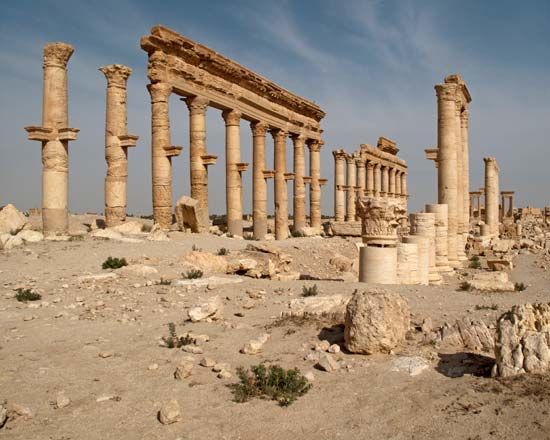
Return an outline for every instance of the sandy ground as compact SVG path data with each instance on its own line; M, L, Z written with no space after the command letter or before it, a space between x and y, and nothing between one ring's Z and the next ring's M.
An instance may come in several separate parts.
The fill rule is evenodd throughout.
M444 439L550 438L550 378L530 375L503 381L488 377L493 358L461 352L438 352L436 347L408 345L392 355L365 356L342 353L334 355L345 367L331 373L314 370L314 362L303 359L319 339L342 340L342 327L323 328L315 323L277 322L291 299L300 297L304 285L318 284L320 295L349 294L366 286L350 281L273 281L244 278L242 283L209 288L147 285L144 278L121 276L115 280L84 283L77 280L80 275L104 273L100 265L109 255L156 266L162 277L175 278L182 270L177 259L194 245L212 253L225 246L234 254L250 242L213 236L170 233L171 242L122 243L88 238L78 242L42 242L0 254L0 401L24 405L33 412L32 418L11 420L0 430L1 439L175 439ZM536 255L519 255L512 279L528 283L527 291L493 294L458 291L459 276L440 287L398 286L387 288L402 294L409 300L415 324L430 316L436 326L469 315L491 324L514 303L549 302L548 273L538 267ZM245 403L234 403L228 384L236 383L235 367L253 365L264 361L315 372L312 390L285 409L270 401L255 399ZM317 278L342 278L327 262L336 252L353 258L356 254L355 241L338 238L295 238L275 243L293 257L292 269ZM210 341L203 345L204 354L191 354L159 345L169 322L177 323L178 333L190 331L209 335ZM224 301L223 321L193 323L186 321L188 308L216 294ZM421 354L431 366L416 377L390 368L400 354ZM182 422L164 426L155 418L162 403L172 398L177 399L182 410ZM212 370L197 365L204 356L231 364L232 378L220 380ZM245 355L238 351L247 341L268 331L272 335L261 354ZM31 287L43 295L39 303L19 303L12 297L16 287ZM194 357L196 365L191 376L182 381L174 379L175 368L183 357ZM67 407L56 409L54 402L60 390L72 401ZM251 299L247 293L265 290L264 299Z

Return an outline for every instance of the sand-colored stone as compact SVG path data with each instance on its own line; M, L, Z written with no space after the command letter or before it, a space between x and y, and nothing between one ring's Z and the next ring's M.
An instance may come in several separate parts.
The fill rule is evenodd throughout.
M128 166L128 148L136 145L139 136L128 135L127 122L127 80L132 72L131 68L118 64L112 64L99 69L105 76L107 81L105 140L105 157L107 164L107 174L105 180L105 221L107 228L118 225L126 220Z
M418 284L418 279L417 271L418 269L418 245L414 243L401 242L397 244L397 279L400 284Z
M355 207L356 191L357 182L356 171L356 162L357 157L353 154L351 154L346 156L347 168L347 179L346 186L347 190L346 221L349 222L355 221L356 213Z
M430 281L430 253L431 251L429 238L418 235L410 235L402 238L404 243L416 244L417 248L417 264L416 275L419 284L428 285Z
M453 269L449 266L448 259L448 206L444 204L426 204L425 208L426 212L435 214L435 258L436 270L442 273L450 272Z
M305 175L305 137L301 134L292 134L291 136L293 143L293 161L294 171L293 194L293 231L300 232L307 226L306 221L306 198L305 183L304 179Z
M266 136L268 125L262 122L252 122L251 127L253 138L253 237L259 240L263 240L267 234L267 182L265 153L266 145Z
M278 240L286 239L289 235L288 222L288 191L286 177L286 144L287 132L278 129L271 132L274 142L274 161L275 175L274 179L275 197L275 238Z
M486 228L482 228L485 235L498 236L499 232L499 168L495 158L493 157L484 157L485 169L485 222Z
M417 235L425 237L429 240L430 247L429 250L429 279L430 283L437 283L441 282L441 276L436 268L436 234L435 227L436 215L433 213L416 213L410 215L411 231L411 235Z
M322 184L320 176L321 164L321 159L320 152L323 142L315 140L308 140L307 144L310 154L310 179L311 177L310 186L310 226L315 229L320 230L321 226L321 184Z
M346 206L346 195L345 191L346 181L346 152L342 149L332 151L334 158L334 177L335 181L334 192L335 222L345 222Z
M49 43L44 47L43 60L43 88L42 127L33 126L25 127L29 140L36 140L42 142L42 162L43 166L42 181L42 218L44 235L64 235L68 233L68 142L77 138L78 129L68 127L68 107L67 64L75 49L71 45L64 43Z

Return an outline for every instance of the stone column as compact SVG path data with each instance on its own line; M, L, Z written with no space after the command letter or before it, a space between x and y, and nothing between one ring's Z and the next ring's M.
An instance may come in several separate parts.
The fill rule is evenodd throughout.
M499 169L495 157L484 157L485 167L485 223L487 226L485 230L488 235L494 236L498 236L499 230Z
M397 245L397 279L400 284L418 284L419 281L417 272L418 268L418 245L414 243L399 242Z
M387 166L383 166L381 172L381 196L384 197L388 197L389 191L389 169Z
M374 167L374 197L379 197L381 196L382 184L381 164L375 162Z
M411 235L402 238L404 243L416 244L417 248L417 269L416 273L417 279L419 284L425 285L429 285L429 275L430 247L430 243L429 239L423 236L415 235Z
M335 217L335 222L344 222L346 211L346 197L344 189L346 185L345 179L346 153L341 149L333 151L335 163L335 191L334 195Z
M158 82L147 85L151 98L152 124L152 179L153 211L154 223L159 225L162 229L168 229L172 223L172 169L171 158L180 154L182 148L172 147L170 139L169 98L173 88L167 83Z
M293 141L293 149L294 155L293 159L294 173L293 196L293 231L301 232L306 225L306 197L304 177L305 175L305 159L304 155L305 139L304 135L300 134L290 134Z
M275 199L275 237L278 241L289 237L288 223L288 200L287 185L285 177L286 169L286 142L287 132L279 129L270 130L274 140L274 159L275 175L274 179Z
M366 188L366 159L360 156L356 158L357 174L357 185L360 197L365 196Z
M240 125L241 113L236 110L223 110L222 115L225 122L226 132L225 152L226 158L226 195L227 227L228 233L234 236L243 236L242 218L243 216L242 205L242 190L241 173L239 169L240 159Z
M207 155L206 136L206 113L209 103L206 98L198 96L193 96L185 99L189 112L190 157L190 175L191 197L197 200L199 226L199 232L208 231L209 227L208 186L208 170L203 158Z
M411 214L411 234L422 236L428 238L430 243L429 256L429 280L431 284L439 284L441 281L441 277L436 268L436 238L435 223L436 215L432 213L417 213L415 214Z
M263 240L267 234L267 184L264 172L266 167L265 163L265 150L266 136L268 125L262 122L253 122L251 125L253 136L253 237L258 240Z
M402 172L401 177L401 192L402 196L406 199L408 198L407 177L407 173L406 172Z
M120 64L113 64L99 69L105 76L107 80L106 115L105 144L105 156L107 164L107 175L105 179L105 222L107 227L115 226L125 221L126 217L128 164L128 147L135 147L138 137L127 134L127 80L133 70Z
M466 227L464 224L464 201L463 196L466 189L464 188L463 157L463 148L461 126L461 119L462 101L459 97L459 93L458 92L455 101L455 137L457 160L457 242L457 256L459 261L463 261L467 260L465 253L466 237L465 233Z
M453 267L458 266L458 256L457 252L458 240L458 206L457 202L458 192L457 178L458 180L457 167L456 134L456 106L455 99L458 85L454 84L446 83L435 86L438 102L438 204L448 204L448 215L449 219L448 230L448 254L449 264Z
M394 168L390 168L389 171L389 192L388 196L392 198L396 196L396 169Z
M401 181L402 171L398 170L396 170L395 177L395 197L398 199L402 199L402 190Z
M25 127L29 140L36 140L42 142L42 162L43 166L42 179L42 218L44 235L68 234L68 142L76 139L79 130L74 128L68 128L68 100L67 77L67 64L74 50L71 45L64 43L51 43L44 46L43 59L43 115L41 127L33 126Z
M320 171L321 167L320 158L320 150L323 144L322 141L314 140L309 140L307 144L310 151L310 176L311 180L310 187L310 226L320 231L321 229L321 194Z
M367 172L366 191L366 195L370 197L374 196L375 180L374 173L375 169L375 165L372 161L368 161L367 166Z
M425 208L427 213L433 213L435 216L435 258L436 270L442 273L453 271L448 262L448 206L444 204L427 204Z
M463 179L463 212L464 217L463 221L466 235L466 240L470 231L470 220L471 216L469 191L470 193L470 182L469 159L469 142L468 138L469 112L468 108L466 107L461 111L460 120L462 148L462 159L463 167L462 165Z
M346 221L351 222L355 221L356 212L355 208L356 200L356 191L355 187L357 186L356 171L356 167L355 162L356 158L353 154L349 154L346 158L347 162L347 206Z

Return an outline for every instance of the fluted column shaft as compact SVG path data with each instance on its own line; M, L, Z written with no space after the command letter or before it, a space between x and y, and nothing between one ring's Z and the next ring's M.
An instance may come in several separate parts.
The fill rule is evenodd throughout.
M374 194L375 182L374 172L375 174L375 164L371 161L370 160L367 164L367 172L366 191L366 195L369 196L373 196Z
M240 125L241 113L236 110L225 110L222 115L225 122L226 132L225 155L226 153L226 204L227 228L230 235L243 236L242 217L242 190L241 175L238 166L240 162Z
M321 192L320 177L321 163L320 152L322 144L322 141L310 140L307 144L309 148L310 156L310 175L311 179L310 188L310 226L318 230L321 230Z
M395 177L395 197L397 198L401 198L402 196L402 186L401 182L402 176L402 171L398 170L396 170Z
M484 157L485 167L485 223L487 226L489 235L498 236L499 230L499 169L495 157Z
M359 189L359 194L362 198L365 194L366 188L366 159L361 157L360 157L356 160L357 170L357 186Z
M133 71L125 66L116 64L103 67L99 69L105 76L107 80L105 147L105 156L107 164L107 172L104 189L105 201L105 222L108 227L118 225L126 220L128 163L128 147L135 146L138 136L129 136L127 132L127 80Z
M346 169L345 153L341 150L335 150L333 154L335 162L335 177L334 175L335 183L334 195L335 217L335 222L345 222L346 207L345 209L346 201L346 195L344 189L346 183L345 179Z
M286 170L286 144L287 132L280 129L273 129L271 132L274 142L274 159L275 175L274 179L275 199L275 239L280 240L288 238L289 233L288 226L288 190L285 176Z
M388 197L389 189L389 169L387 166L383 166L382 169L382 180L381 184L382 186L381 190L383 194L384 197Z
M151 96L152 128L152 176L153 210L154 223L159 224L161 228L168 229L172 223L172 170L171 157L168 153L171 147L170 132L169 107L169 97L172 91L172 87L166 83L152 83L147 86Z
M267 233L267 183L264 173L266 165L265 156L266 135L268 127L264 122L253 122L251 125L253 136L253 234L254 238L260 240L264 239Z
M461 113L460 118L462 149L462 159L463 167L462 165L463 181L463 209L465 232L469 235L470 225L471 210L470 207L470 199L469 195L470 189L469 150L469 141L468 139L469 135L468 131L469 121L469 111L466 107Z
M457 84L445 84L435 85L438 101L438 204L448 204L448 256L449 264L454 267L458 264L457 246L458 242L458 208L457 201L458 191L457 181L458 177L457 170L456 131L456 105L455 100Z
M355 221L356 211L355 204L356 192L355 188L357 185L356 172L355 157L352 155L348 155L346 159L347 161L347 204L346 221L351 222Z
M381 164L377 163L375 164L374 165L374 197L379 197L380 195L381 190L382 186L382 181Z
M395 197L396 191L396 169L390 167L389 172L389 196L394 197Z
M200 232L207 231L209 227L208 186L208 170L203 158L207 153L206 138L206 113L209 102L206 98L198 96L194 96L185 99L189 112L190 159L190 177L191 197L197 201L197 215L199 223L198 227Z
M293 231L301 231L306 225L306 195L304 178L305 174L305 157L304 153L305 143L305 137L300 134L293 134L291 137L293 141L293 161L294 171L293 194Z
M467 239L466 232L469 228L465 225L464 206L464 195L467 191L465 187L464 174L464 160L461 122L462 100L457 97L455 101L455 137L457 157L457 229L458 233L457 237L457 255L459 260L463 261L467 259L465 252L465 247Z

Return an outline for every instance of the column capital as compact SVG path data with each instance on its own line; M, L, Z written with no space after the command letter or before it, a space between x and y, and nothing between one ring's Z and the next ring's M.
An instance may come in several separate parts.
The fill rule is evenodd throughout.
M269 129L269 125L267 123L260 121L254 121L256 122L251 122L250 125L252 131L253 137L265 137L268 129Z
M438 84L434 86L438 100L443 101L456 101L457 90L459 86L457 84L449 83L443 84Z
M155 83L151 83L146 86L151 96L152 101L154 102L167 101L169 97L172 92L172 87L170 84L162 82Z
M186 102L189 112L193 115L206 114L207 109L210 101L206 98L201 96L192 96L185 98L181 99Z
M282 129L277 128L273 128L269 130L269 131L273 138L275 142L279 141L283 142L287 140L286 139L288 132Z
M360 167L365 167L367 162L366 158L360 155L359 156L355 158L356 164Z
M468 126L469 120L469 111L468 107L464 107L460 115L461 120L461 124L466 127Z
M295 147L303 146L306 140L306 138L304 134L302 133L290 133L289 137L293 140L294 144L294 148Z
M346 155L345 151L342 149L336 149L338 150L333 150L332 153L334 157L335 161L342 161L345 159Z
M374 169L376 165L377 164L370 160L367 163L367 169L374 170Z
M108 87L117 87L125 89L128 77L132 74L132 69L126 66L119 64L113 64L105 66L98 69L100 71L104 74L107 80Z
M324 143L322 140L311 139L307 139L306 142L307 147L309 148L310 152L319 152Z
M43 67L60 67L65 69L70 58L74 51L73 46L69 44L61 42L54 43L50 43L45 45L43 53Z
M240 111L233 109L227 109L222 112L222 116L225 122L226 126L231 126L240 125L240 121L242 114Z

